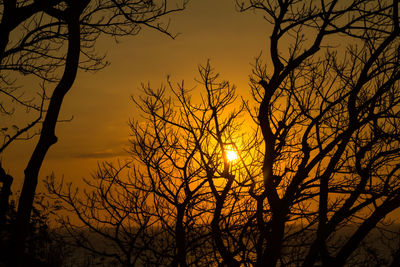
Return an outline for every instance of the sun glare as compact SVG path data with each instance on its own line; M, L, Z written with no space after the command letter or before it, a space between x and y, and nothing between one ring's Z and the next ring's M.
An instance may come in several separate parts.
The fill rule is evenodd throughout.
M226 152L227 160L230 162L234 162L236 161L238 157L237 153L233 150L229 150Z

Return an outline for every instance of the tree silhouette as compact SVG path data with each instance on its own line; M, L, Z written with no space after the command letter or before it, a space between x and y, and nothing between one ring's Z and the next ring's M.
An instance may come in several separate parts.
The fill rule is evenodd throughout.
M388 1L377 3L373 1L329 1L300 3L296 1L279 1L272 3L265 1L250 1L247 6L242 4L242 9L257 9L262 11L273 26L269 44L272 69L267 71L258 60L254 72L252 89L260 104L255 117L260 127L265 144L265 152L263 169L265 196L270 212L269 216L260 223L260 230L269 232L260 243L260 254L257 259L257 265L275 266L280 257L284 245L288 220L305 220L304 229L314 226L315 233L304 259L303 266L313 266L319 259L324 266L342 266L349 258L372 229L388 214L399 207L398 181L399 169L399 77L399 24L398 1ZM344 35L349 44L342 57L343 49L326 46L325 55L317 52L324 48L324 38ZM340 227L350 222L359 227L340 245L330 240ZM292 41L284 57L281 44L286 37ZM305 36L307 30L312 32Z
M245 101L243 107L227 116L230 104L234 104L235 94L226 83L217 83L209 65L200 69L204 91L198 105L181 84L177 89L171 85L158 91L145 86L142 101L138 102L144 114L144 122L132 123L132 150L131 175L122 175L114 165L103 165L90 196L89 206L71 190L64 192L50 180L50 190L71 206L91 230L104 236L106 230L117 234L107 238L116 244L128 236L139 236L149 242L134 240L128 244L137 249L126 250L123 245L114 256L118 258L122 251L128 251L150 265L192 266L209 264L225 266L395 266L399 255L398 230L390 228L391 216L400 206L400 112L399 1L358 0L354 1L274 1L250 0L236 3L242 11L251 10L262 13L271 29L269 43L269 58L266 66L260 56L256 59L251 77L252 100ZM117 235L131 211L147 218L134 220L128 229L135 229L134 234ZM239 162L229 162L225 150L232 145L239 153ZM256 126L252 133L249 119L242 125L238 117L244 109L248 111ZM64 221L69 229L77 229L68 221ZM140 201L127 199L141 194ZM241 136L241 124L248 135ZM104 175L115 168L114 175ZM101 224L92 224L94 219Z
M166 1L123 1L115 0L93 1L51 1L47 0L33 1L24 1L6 0L0 2L1 7L0 40L0 80L2 101L0 105L1 115L12 116L15 110L22 107L30 111L35 111L37 115L28 116L24 126L13 125L9 127L2 126L1 134L4 138L0 148L1 154L13 142L19 139L29 139L36 135L40 136L25 170L24 184L19 198L17 215L15 225L15 235L10 246L17 255L8 254L19 260L24 248L24 240L26 236L40 169L48 150L57 140L55 133L55 128L59 118L59 113L64 97L71 88L74 82L78 68L89 70L98 70L108 65L103 56L97 55L94 49L96 41L101 34L111 35L116 38L129 35L135 35L144 27L149 27L173 37L168 31L168 24L163 24L160 18L172 12L179 11L184 8L186 1L182 2L181 6L169 6ZM17 75L30 75L42 79L42 87L36 99L25 96L15 83ZM6 195L8 177L5 171L1 169L1 180L3 184L2 196ZM36 95L31 91L27 95ZM17 30L21 34L14 34Z
M244 165L239 163L251 159L250 151L242 147L240 153L240 159L233 167L226 155L226 150L239 141L247 140L250 148L256 142L238 134L238 121L244 106L234 111L233 107L236 102L235 87L225 81L221 81L208 64L199 68L202 97L200 101L193 100L190 90L186 89L183 82L175 85L168 81L168 86L155 90L147 85L143 85L143 95L134 101L141 110L144 119L130 122L132 135L130 152L132 156L131 162L116 166L110 163L102 164L93 179L85 182L92 188L81 195L69 185L63 189L62 184L57 184L51 177L48 181L49 191L54 194L66 204L65 208L76 214L88 231L85 236L75 223L64 217L61 221L78 245L98 255L117 259L123 265L140 265L204 266L215 263L219 256L213 255L213 240L216 240L216 249L224 251L225 247L218 243L223 242L226 229L219 223L225 220L240 221L242 207L239 198L243 190L239 185L249 183L243 178ZM99 247L93 244L93 234L100 235L112 249L105 252L103 247Z

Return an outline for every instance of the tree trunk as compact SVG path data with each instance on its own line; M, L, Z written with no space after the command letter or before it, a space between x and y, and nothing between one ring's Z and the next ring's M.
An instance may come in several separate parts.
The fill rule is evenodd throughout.
M2 182L2 188L0 194L0 231L2 231L6 223L6 216L8 211L9 205L9 197L11 193L11 187L13 180L13 178L9 175L7 175L3 168L0 165L0 182Z
M173 265L174 266L186 267L187 266L186 259L186 243L185 230L183 225L183 221L185 208L186 208L184 204L177 206L177 215L175 232L176 236L176 249L177 249L175 259Z
M28 232L30 217L31 212L38 180L38 175L46 154L50 147L57 142L57 138L55 134L55 129L63 99L72 86L76 76L79 63L80 47L80 33L79 14L70 15L67 20L68 28L68 49L66 59L66 64L62 78L56 87L50 100L49 106L43 124L39 140L36 146L25 170L25 178L18 205L18 210L16 224L14 255L18 257L22 255L24 250L24 242Z

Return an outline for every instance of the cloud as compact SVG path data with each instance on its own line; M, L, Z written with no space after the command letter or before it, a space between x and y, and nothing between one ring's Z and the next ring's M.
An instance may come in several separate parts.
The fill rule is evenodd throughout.
M122 150L118 151L107 150L103 151L87 152L72 154L73 159L74 158L87 159L96 159L113 158L121 156L127 156L128 154L126 151Z

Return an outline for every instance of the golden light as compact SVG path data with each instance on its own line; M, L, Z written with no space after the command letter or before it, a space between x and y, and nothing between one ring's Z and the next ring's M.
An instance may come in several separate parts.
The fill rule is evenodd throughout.
M236 162L238 158L238 156L236 152L237 151L231 150L227 150L226 152L226 156L228 161L234 163L232 162Z

